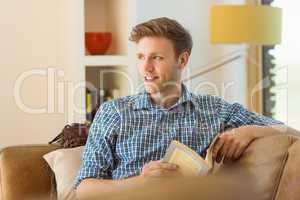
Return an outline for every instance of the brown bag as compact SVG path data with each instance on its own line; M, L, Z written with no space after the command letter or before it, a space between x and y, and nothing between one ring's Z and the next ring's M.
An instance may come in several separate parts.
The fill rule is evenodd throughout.
M59 145L60 147L65 148L71 148L80 146L84 146L86 143L90 126L89 124L85 123L73 123L70 125L66 125L58 136L57 136L52 140L48 143L51 144L53 144L54 143Z

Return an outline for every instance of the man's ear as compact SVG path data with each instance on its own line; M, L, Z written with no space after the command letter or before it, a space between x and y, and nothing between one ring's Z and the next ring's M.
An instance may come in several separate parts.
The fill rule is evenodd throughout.
M187 64L189 59L189 53L186 51L185 51L181 53L178 58L178 61L177 61L180 66L180 68L184 68Z

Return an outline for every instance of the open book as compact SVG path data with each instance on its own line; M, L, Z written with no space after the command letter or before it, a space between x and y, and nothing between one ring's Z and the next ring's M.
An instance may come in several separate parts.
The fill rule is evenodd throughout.
M215 142L217 137L216 137L210 146L210 147L207 152L205 160L196 152L187 146L177 141L173 140L167 150L165 155L162 160L166 162L172 163L178 165L179 167L180 172L185 176L205 175L209 173L209 172L213 167L213 163L211 149Z

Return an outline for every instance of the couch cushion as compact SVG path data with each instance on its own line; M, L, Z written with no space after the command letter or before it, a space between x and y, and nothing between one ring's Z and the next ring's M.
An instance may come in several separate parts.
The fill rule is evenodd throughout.
M71 200L76 199L74 188L75 179L80 168L82 154L84 147L85 146L80 146L80 147L64 149L60 149L49 153L43 156L53 171L55 175L57 195L57 199L60 200Z

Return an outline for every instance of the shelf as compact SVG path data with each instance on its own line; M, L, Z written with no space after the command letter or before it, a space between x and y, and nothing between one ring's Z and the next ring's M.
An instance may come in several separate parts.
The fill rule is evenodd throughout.
M136 65L136 60L134 56L135 50L135 45L127 40L132 27L136 24L137 15L136 14L136 0L83 0L84 13L83 11L84 20L81 37L81 44L86 44L84 34L86 32L112 32L112 40L108 49L104 55L90 55L84 45L82 47L80 62L82 67L85 71L82 74L86 77L82 78L86 81L86 89L92 90L96 88L98 92L99 89L110 91L119 91L119 95L122 97L132 93L136 84L136 75L138 71L135 67ZM90 105L91 97L86 93L84 98L82 98L86 104L88 120L90 118L91 105Z
M130 0L84 0L85 14L85 32L112 32L112 40L108 50L106 54L115 55L126 55L128 50L128 16L129 14L127 8Z
M127 56L111 55L105 55L101 56L85 56L84 61L85 66L98 66L96 67L103 66L119 66L128 65L128 58Z

